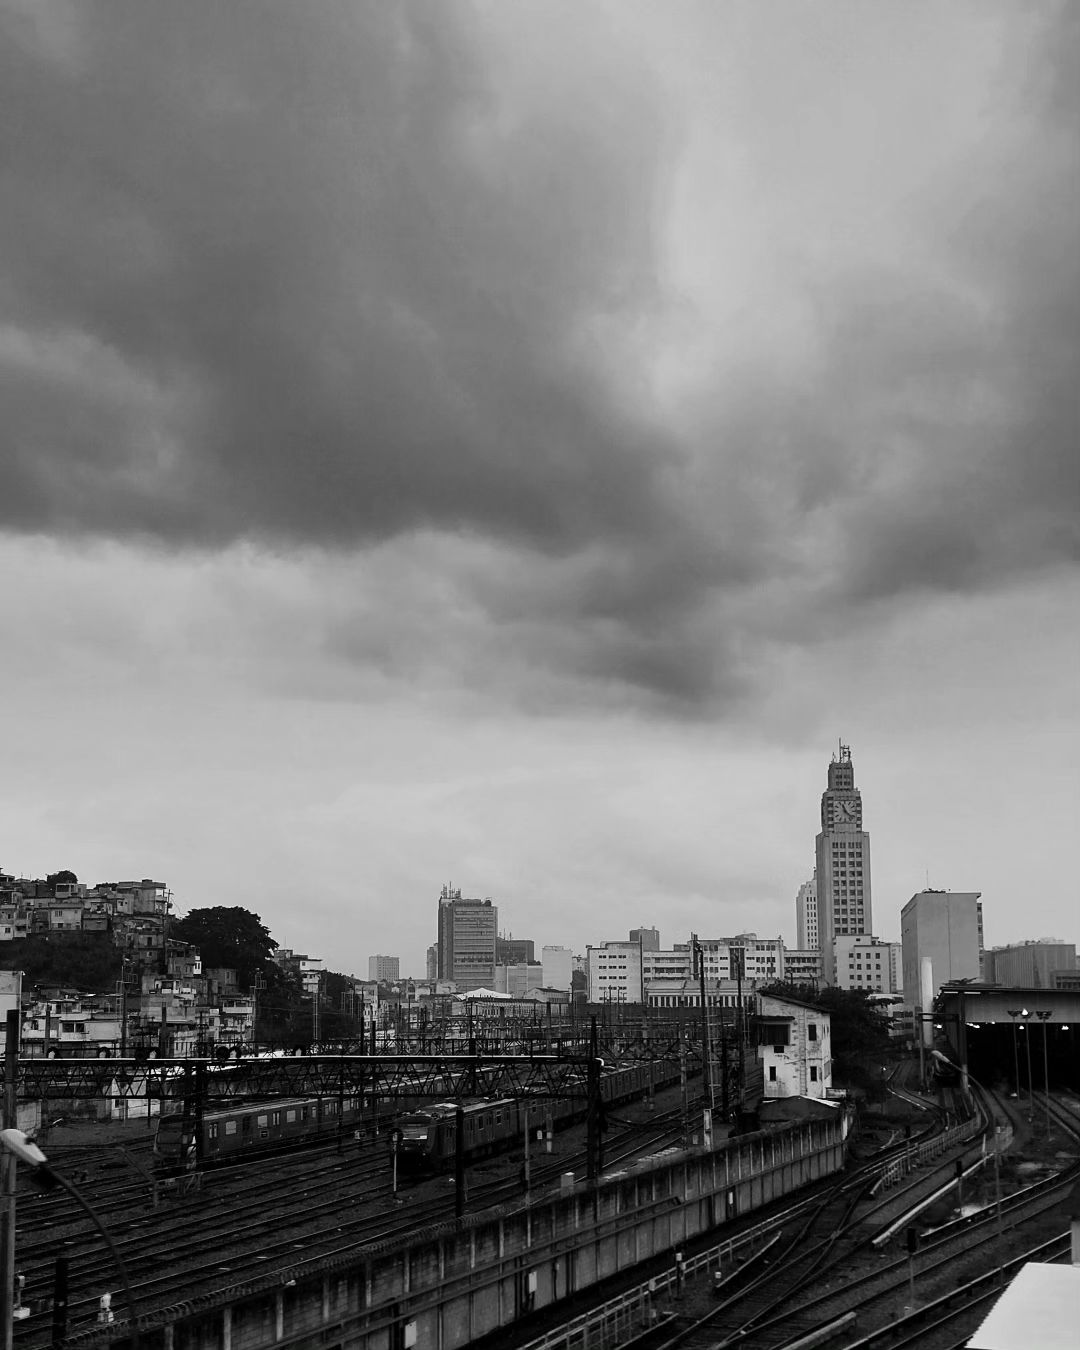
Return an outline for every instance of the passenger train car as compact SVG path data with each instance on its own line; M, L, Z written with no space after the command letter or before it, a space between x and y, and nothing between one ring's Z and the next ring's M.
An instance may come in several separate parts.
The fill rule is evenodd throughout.
M198 1123L201 1135L199 1148L196 1139L196 1122L190 1115L168 1114L160 1117L154 1143L155 1162L164 1170L192 1168L197 1161L208 1164L237 1161L317 1140L337 1138L339 1130L352 1130L360 1120L360 1097L347 1095L340 1100L335 1097L281 1099L251 1104L238 1104L206 1110Z
M453 1166L456 1160L458 1113L460 1108L463 1131L463 1154L467 1161L500 1151L521 1140L529 1099L506 1098L465 1104L444 1101L404 1115L399 1122L398 1156L403 1170L437 1170ZM604 1107L626 1102L678 1080L678 1061L658 1060L608 1072L601 1078L600 1093ZM527 1118L531 1127L550 1117L556 1130L586 1118L587 1102L583 1094L554 1099L536 1099Z

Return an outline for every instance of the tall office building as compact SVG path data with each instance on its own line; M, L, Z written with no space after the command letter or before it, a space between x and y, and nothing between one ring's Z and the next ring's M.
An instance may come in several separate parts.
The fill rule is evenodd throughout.
M964 893L929 890L915 894L901 910L901 931L904 999L906 1004L916 1006L935 996L943 984L962 979L980 980L983 943L981 893ZM931 988L925 994L922 987L922 962L928 957L931 963Z
M796 947L800 950L812 950L819 949L817 881L816 871L811 879L800 886L796 899L797 939Z
M388 982L393 983L400 979L400 958L395 956L379 955L369 955L368 968L368 981Z
M827 787L821 798L821 830L816 839L816 877L818 906L818 941L822 954L823 977L827 984L836 984L836 958L833 941L837 935L868 934L872 933L872 919L869 833L863 830L862 793L856 788L850 748L840 742L839 753L828 766Z
M491 899L463 898L460 890L444 885L439 898L438 927L438 978L454 982L460 992L494 985L495 976L498 912Z
M516 939L508 935L499 935L496 940L495 958L498 965L507 965L525 963L533 963L535 959L534 940Z
M570 948L553 945L545 945L542 950L542 984L544 988L570 991L572 986L573 968L573 955Z

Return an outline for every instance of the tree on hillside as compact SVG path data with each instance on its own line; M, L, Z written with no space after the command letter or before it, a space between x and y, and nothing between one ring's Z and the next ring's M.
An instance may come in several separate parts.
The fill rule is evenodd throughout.
M204 968L225 967L236 969L239 986L246 989L253 984L256 976L262 974L268 976L273 967L270 958L279 945L271 936L258 915L238 906L216 906L189 911L188 915L171 923L169 937L198 947Z
M0 968L23 971L23 988L28 991L38 986L60 985L73 987L84 993L114 993L121 975L122 955L106 933L65 933L57 936L38 935L5 943Z
M267 962L262 969L263 983L258 996L258 1015L254 1038L260 1043L271 1044L302 1043L310 1038L310 1030L313 1020L310 1000L304 997L298 976L286 972L272 962Z
M320 1015L320 1040L350 1040L360 1036L359 1019L354 1015L352 994L353 986L351 978L337 972L328 971L323 974L321 992L323 1010Z

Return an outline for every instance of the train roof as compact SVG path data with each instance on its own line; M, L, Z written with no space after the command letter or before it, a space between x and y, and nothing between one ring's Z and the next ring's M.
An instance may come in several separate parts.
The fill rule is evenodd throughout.
M329 1094L324 1097L276 1098L255 1102L237 1103L231 1106L221 1106L205 1109L202 1113L202 1119L206 1121L219 1120L247 1114L257 1114L264 1111L303 1107L315 1104L319 1101L336 1100ZM164 1121L185 1119L185 1112L168 1112L160 1118Z

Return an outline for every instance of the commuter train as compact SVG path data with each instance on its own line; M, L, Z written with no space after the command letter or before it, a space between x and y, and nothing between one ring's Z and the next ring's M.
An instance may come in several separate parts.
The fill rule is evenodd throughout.
M200 1164L238 1161L317 1140L338 1138L339 1131L353 1131L361 1119L361 1101L359 1095L346 1095L340 1099L336 1096L283 1099L213 1108L203 1112L199 1121L200 1139L196 1141L196 1121L190 1114L165 1114L159 1119L154 1146L155 1163L163 1170L185 1170Z
M552 1099L508 1098L470 1103L442 1102L406 1114L398 1121L398 1157L403 1170L422 1171L453 1167L457 1154L457 1129L459 1108L463 1125L463 1155L468 1162L520 1143L526 1119L526 1107L531 1105L528 1115L529 1127L540 1126L549 1118L556 1129L581 1121L587 1116L587 1100L583 1094ZM679 1061L664 1059L606 1072L600 1082L600 1095L604 1107L626 1102L679 1080Z

